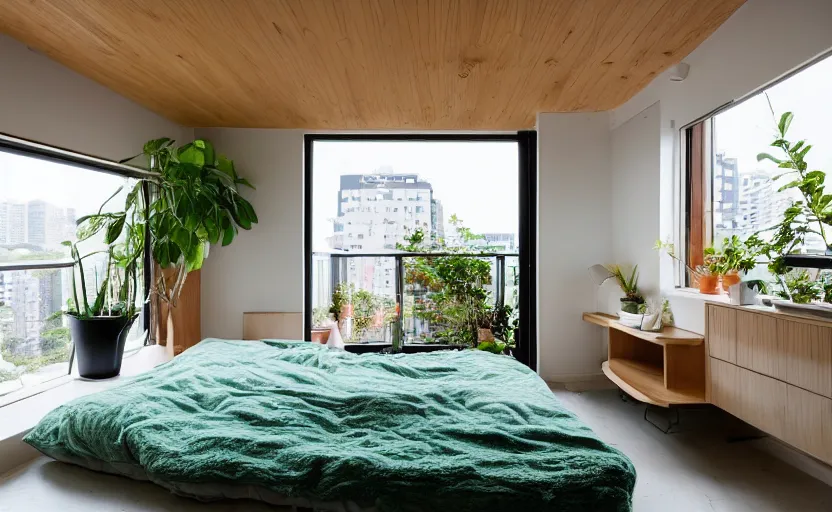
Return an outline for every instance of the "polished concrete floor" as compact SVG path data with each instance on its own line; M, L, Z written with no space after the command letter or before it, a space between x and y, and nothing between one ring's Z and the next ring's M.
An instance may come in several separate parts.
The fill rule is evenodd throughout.
M665 434L644 419L645 405L622 401L617 390L600 390L577 393L562 389L553 389L557 397L595 431L603 440L619 449L631 458L637 470L637 483L634 495L634 511L639 512L665 512L712 511L751 512L786 511L791 512L832 511L832 487L794 468L755 446L759 432L713 406L699 406L681 409L678 425L671 434ZM664 428L668 420L675 420L675 415L668 416L663 409L650 409L649 418Z
M633 505L637 512L743 511L832 511L832 488L754 447L754 443L743 440L758 434L753 429L712 407L686 409L681 412L678 433L664 434L643 419L644 405L622 402L616 390L596 390L577 393L564 389L553 389L557 397L596 431L601 438L620 449L633 460L639 475ZM91 510L135 512L158 511L261 511L277 509L253 502L227 502L204 504L175 496L155 485L96 473L42 458L0 478L0 511L36 511L87 512ZM650 417L659 422L665 418L658 412Z

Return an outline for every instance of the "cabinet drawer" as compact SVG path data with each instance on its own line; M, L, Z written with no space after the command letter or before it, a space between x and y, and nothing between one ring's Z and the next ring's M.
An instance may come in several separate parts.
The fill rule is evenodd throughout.
M828 463L832 463L832 400L793 386L788 386L787 397L785 432L784 440L790 444Z
M799 387L832 398L832 328L812 324L786 320L777 320L777 335L779 339L779 356L782 366L782 378L787 382Z
M714 404L746 422L774 436L783 438L785 429L787 392L788 384L717 359L711 358L710 362L711 388L711 400Z
M751 312L737 311L736 323L737 337L736 362L738 366L750 369L756 372L782 380L786 379L784 360L782 354L781 339L778 335L778 320L773 317Z
M730 308L708 305L707 338L710 356L733 363L737 363L737 345L736 341L737 329L737 310Z

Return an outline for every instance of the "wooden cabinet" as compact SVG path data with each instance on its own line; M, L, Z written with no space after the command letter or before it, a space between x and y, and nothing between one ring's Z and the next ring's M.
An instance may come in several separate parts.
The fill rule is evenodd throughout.
M782 358L784 378L786 382L810 391L821 394L827 397L832 397L832 328L812 324L780 319L778 323L778 335L780 339L781 349L779 353Z
M707 312L707 336L709 343L709 356L736 364L737 348L737 311L733 309L709 305L706 310Z
M773 317L745 311L737 311L737 353L736 364L762 374L781 379L785 379L783 360L778 341L778 320Z
M794 446L822 460L832 463L832 400L793 386L788 386L785 419L785 431L783 439Z
M708 347L708 398L711 403L764 431L828 463L832 463L832 322L792 316L765 309L708 304L706 308L706 343Z
M720 360L711 359L711 383L712 403L762 430L780 438L784 436L788 384Z

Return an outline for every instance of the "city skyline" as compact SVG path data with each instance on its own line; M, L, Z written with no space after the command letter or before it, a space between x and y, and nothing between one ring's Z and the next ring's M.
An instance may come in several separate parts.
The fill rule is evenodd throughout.
M383 171L388 174L405 175L418 175L420 180L431 184L434 199L441 205L443 224L447 227L450 216L455 214L474 232L518 233L518 151L516 143L509 142L337 141L316 141L314 146L313 197L313 251L324 252L330 249L327 239L333 235L333 220L338 217L340 178L345 175L373 175Z

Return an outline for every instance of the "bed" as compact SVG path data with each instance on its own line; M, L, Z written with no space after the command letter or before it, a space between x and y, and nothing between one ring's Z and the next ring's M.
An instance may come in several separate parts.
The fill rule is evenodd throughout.
M113 388L75 400L50 412L24 440L51 458L97 470L155 482L178 494L199 499L252 498L272 503L342 511L495 511L499 510L630 511L636 472L628 458L603 442L559 402L536 374L510 357L475 351L446 351L418 354L351 354L310 343L279 340L245 341L207 339L169 362Z

